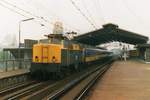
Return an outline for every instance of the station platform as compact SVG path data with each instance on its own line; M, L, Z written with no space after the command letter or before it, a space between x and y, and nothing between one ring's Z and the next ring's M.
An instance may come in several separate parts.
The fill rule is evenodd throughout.
M145 64L141 62L131 60L129 61L118 61L114 62L112 66L104 75L95 85L91 90L87 98L89 100L150 100L150 64Z
M16 69L18 70L14 70L5 72L0 72L0 79L1 79L13 76L24 74L29 72L29 70L27 69Z

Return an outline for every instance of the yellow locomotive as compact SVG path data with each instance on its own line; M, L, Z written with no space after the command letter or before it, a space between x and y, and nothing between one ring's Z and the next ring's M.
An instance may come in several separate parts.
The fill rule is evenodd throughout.
M52 77L61 77L68 73L72 71L77 71L83 68L83 66L90 63L97 62L105 58L111 58L110 53L109 51L97 49L90 46L85 45L77 43L74 42L69 40L61 34L51 34L47 36L49 38L44 40L39 41L39 43L34 45L33 48L33 59L30 70L31 74L32 77L40 79L48 79Z

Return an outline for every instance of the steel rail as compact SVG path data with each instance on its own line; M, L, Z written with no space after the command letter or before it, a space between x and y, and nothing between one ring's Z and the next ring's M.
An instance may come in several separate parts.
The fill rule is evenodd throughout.
M11 93L16 90L18 90L25 87L29 86L36 83L36 81L31 81L27 82L23 83L23 82L10 87L6 88L7 89L2 89L0 92L0 97L3 95Z
M75 98L75 100L82 100L83 97L87 94L90 89L90 87L91 89L93 85L94 87L94 85L98 79L102 78L102 77L109 67L107 68L106 68L95 77L94 76L93 80L92 80L85 86L86 87L82 89L80 93L79 91L79 93Z
M41 88L46 86L50 84L52 82L48 81L46 82L39 82L33 85L31 85L18 91L16 91L10 94L8 94L3 97L2 98L2 99L6 100L10 99L8 100L16 100L17 98L17 100L22 97L26 95L30 95L29 94L38 90L41 89Z
M52 95L51 94L43 99L50 100L57 100L61 98L63 96L74 87L82 81L88 77L95 72L99 70L102 71L104 70L102 69L106 67L103 66L107 66L106 65L111 63L112 61L111 59L110 61L105 63L106 64L103 64L97 68L90 72L83 75L84 76L79 77L73 81L69 83L62 88Z
M15 91L15 86L13 92L13 93L6 95L1 98L0 99L9 100L27 100L38 100L43 99L56 100L60 99L60 98L68 93L73 88L77 86L81 82L85 80L92 75L94 75L95 76L82 90L83 91L79 91L78 95L77 95L74 97L80 100L79 96L80 97L83 97L86 92L91 85L92 87L92 83L94 83L98 77L98 75L103 73L109 68L105 66L108 65L113 61L111 60L99 65L101 64L99 64L89 67L85 70L81 72L76 73L64 79L57 81L53 82L51 81L43 82L32 85L26 86L28 87L21 88L19 90ZM6 90L6 94L9 93L10 93L11 89L9 90L10 89ZM17 89L17 85L16 88ZM18 87L19 89L19 85ZM21 87L21 84L20 86ZM79 95L80 94L82 95Z

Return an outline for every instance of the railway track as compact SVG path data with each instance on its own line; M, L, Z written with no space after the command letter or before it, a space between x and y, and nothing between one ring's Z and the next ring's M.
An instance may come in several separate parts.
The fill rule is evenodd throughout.
M34 81L27 81L29 82L21 83L17 84L7 88L2 89L0 92L0 97L8 94L13 92L14 91L21 90L19 89L24 88L31 85L37 83Z
M75 80L64 87L60 89L56 92L49 95L44 98L43 100L81 100L88 91L93 85L99 77L103 75L106 70L111 66L111 62L107 63L109 62L106 63L102 65L100 66L102 67L97 67L97 68L93 70L88 73L87 73Z
M77 100L81 100L81 99L85 94L89 88L89 87L93 85L96 79L103 73L105 73L103 72L107 69L104 68L103 69L95 72L83 80L80 81L82 82L77 83L76 86L74 86L70 89L67 91L66 89L66 93L64 93L60 94L60 98L59 95L55 97L55 95L51 96L50 95L47 99L46 97L45 100L50 99L54 99L52 98L57 99L58 98L62 100L72 100L76 99ZM93 83L92 85L90 84Z
M41 99L48 100L57 100L59 99L66 100L66 99L70 100L81 97L87 92L85 91L89 89L87 88L93 85L90 85L95 82L97 78L101 75L109 68L108 65L110 65L111 62L106 62L105 64L101 65L97 65L90 67L89 67L85 70L81 72L76 73L64 79L57 81L36 82L27 83L14 87L11 89L5 90L0 92L0 99L7 100L43 100ZM78 95L81 94L83 95ZM71 95L72 94L74 95Z
M73 98L77 98L78 97L77 95L87 93L85 92L82 93L81 90L77 90L72 88L76 87L80 89L82 89L82 91L84 91L84 87L86 89L85 87L89 87L91 83L94 83L94 79L96 82L96 78L100 77L97 75L101 75L110 67L105 65L110 65L111 62L107 63L100 66L100 65L95 66L91 66L94 68L89 68L86 70L82 72L77 73L67 78L57 82L54 84L42 89L43 90L38 91L35 93L24 98L24 100L43 100L41 99L46 100L57 100L61 99L66 100L73 100ZM82 83L80 85L80 82L84 82ZM88 83L89 84L84 84L84 83ZM72 95L73 93L74 95L74 96ZM79 97L83 97L81 96L79 96Z
M20 99L35 92L40 90L40 89L45 87L48 86L48 85L54 83L51 81L41 82L37 82L33 81L33 82L30 83L30 82L26 84L21 85L23 86L18 86L8 90L9 91L2 91L0 95L0 99L5 100L22 100Z

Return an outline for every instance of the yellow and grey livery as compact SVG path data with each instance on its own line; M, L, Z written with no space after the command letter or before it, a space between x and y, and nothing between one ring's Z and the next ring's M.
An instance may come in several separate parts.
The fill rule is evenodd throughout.
M108 57L109 52L100 51L100 49L98 49L98 50L92 47L90 48L82 44L76 43L72 41L68 40L61 35L57 34L54 35L50 35L48 39L39 41L39 43L34 45L33 48L33 59L30 70L31 71L31 75L39 77L40 76L46 76L57 75L61 76L67 72L72 70L73 71L81 69L82 67L88 63L97 62L102 59Z

